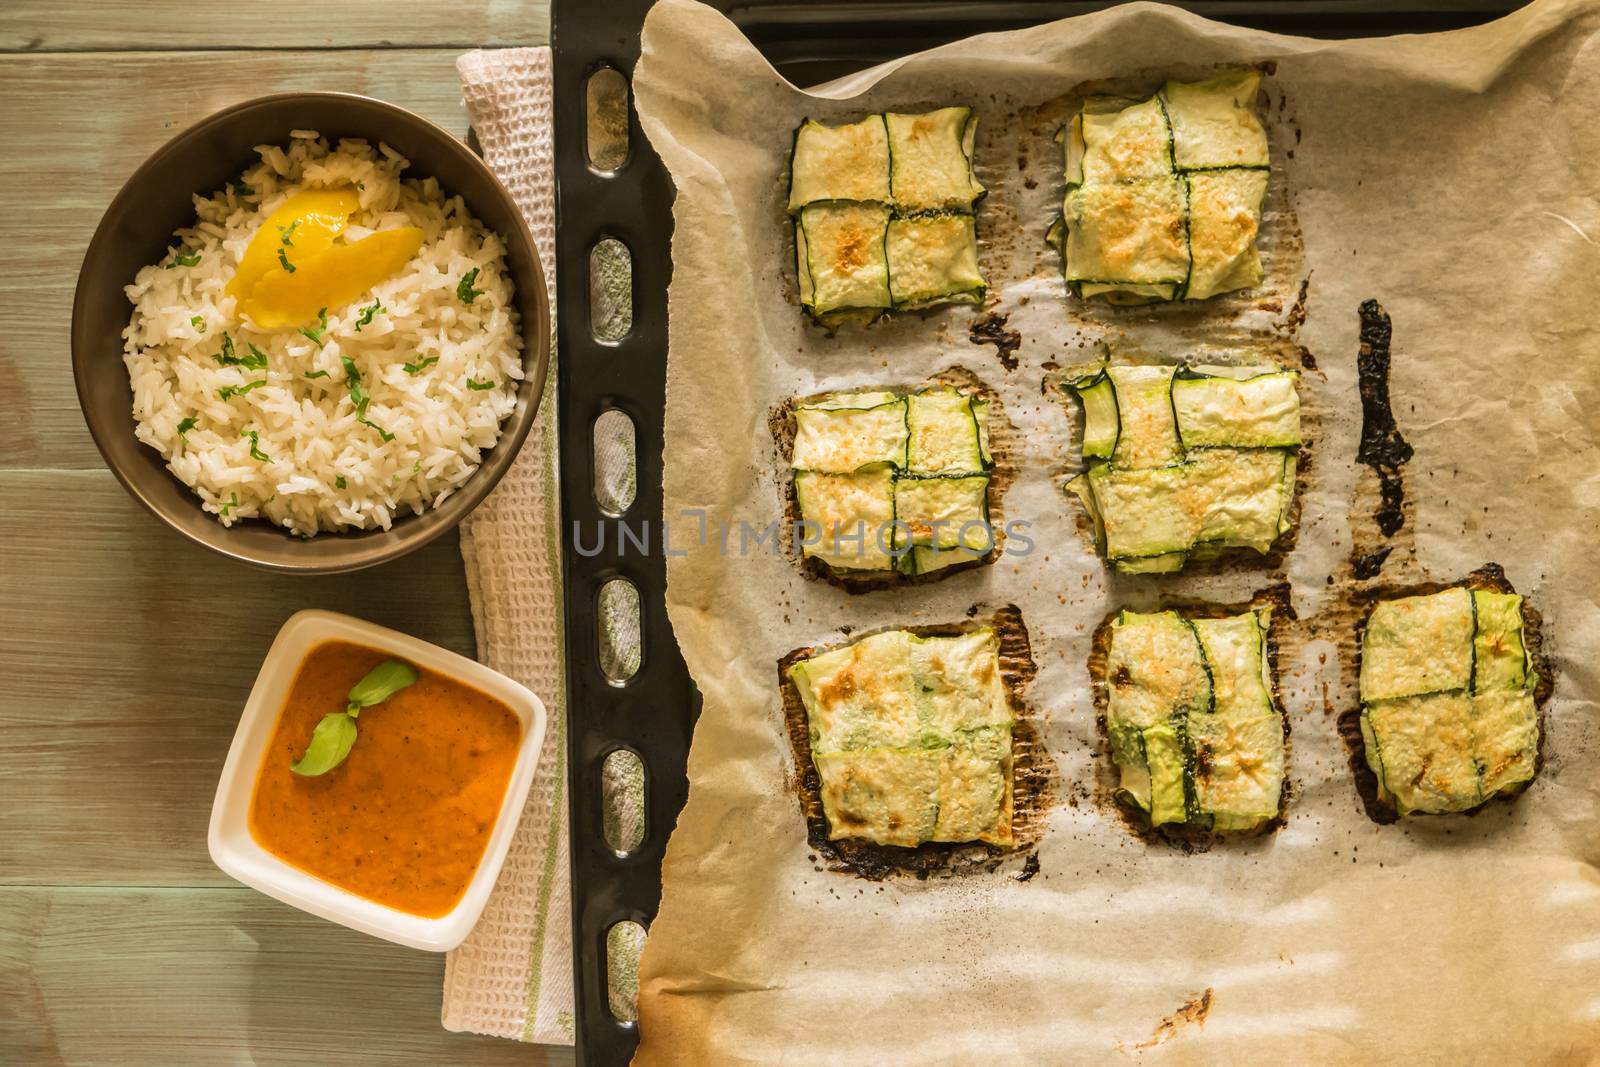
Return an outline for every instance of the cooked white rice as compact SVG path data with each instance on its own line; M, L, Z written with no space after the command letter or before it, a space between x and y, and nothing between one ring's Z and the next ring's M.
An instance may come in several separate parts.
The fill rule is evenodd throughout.
M513 408L522 371L520 331L501 240L467 212L460 197L446 198L434 179L400 179L407 161L387 146L346 139L334 150L313 131L293 131L289 147L260 146L261 162L213 197L194 196L197 218L162 262L144 267L126 291L135 308L124 335L138 439L165 456L169 468L224 525L259 516L305 537L324 530L389 527L398 517L439 504L474 473ZM225 290L258 226L289 196L301 190L354 185L362 205L347 227L345 240L356 241L379 229L409 224L424 231L423 247L406 267L348 306L327 309L327 327L320 344L293 327L262 331L245 320ZM391 441L358 420L341 357L352 359L370 396L366 419L394 436ZM266 371L219 364L225 333L241 357L254 345L268 356ZM471 287L482 294L466 304L456 293L464 274L479 269ZM263 379L266 384L224 400L218 391ZM361 311L375 299L384 308L357 332ZM416 374L404 369L435 359ZM197 254L193 267L176 263Z

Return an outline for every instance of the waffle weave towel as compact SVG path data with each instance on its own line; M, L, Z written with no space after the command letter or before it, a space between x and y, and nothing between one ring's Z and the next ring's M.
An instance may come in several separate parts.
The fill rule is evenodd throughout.
M573 1010L567 792L555 376L553 361L538 420L517 460L499 486L462 526L461 543L481 660L535 690L551 712L539 773L494 894L473 934L447 958L442 1015L443 1026L539 1043L572 1043ZM530 225L552 295L555 287L551 56L548 48L471 52L457 60L466 106L486 159L513 195Z

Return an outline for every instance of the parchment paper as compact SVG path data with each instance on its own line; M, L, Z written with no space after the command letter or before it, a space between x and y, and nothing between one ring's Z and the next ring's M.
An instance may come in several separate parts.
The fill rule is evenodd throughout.
M1544 1L1488 27L1435 36L1328 43L1233 29L1148 3L942 48L806 95L783 82L723 17L688 0L662 0L648 18L635 85L643 126L677 183L666 438L666 513L682 556L669 560L668 613L705 702L690 757L691 794L666 853L663 900L642 964L640 1063L1252 1063L1585 1064L1600 1061L1600 749L1596 731L1600 347L1595 338L1600 11L1588 3ZM873 883L823 869L808 850L780 710L775 661L791 649L878 627L957 621L971 605L1020 605L1040 670L1029 692L1060 774L1057 800L1032 879L1020 881L1021 856L991 874ZM1372 296L1394 317L1393 407L1417 454L1405 469L1409 518L1377 583L1453 579L1494 560L1541 611L1557 675L1539 780L1518 800L1472 816L1377 826L1360 806L1335 718L1355 705L1351 546L1369 523L1370 474L1356 465L1358 304ZM1311 363L1301 383L1310 443L1297 542L1285 564L1171 578L1110 578L1059 487L1073 457L1069 411L1040 390L1048 365L1079 361L1100 338L1179 356L1246 349ZM959 362L997 388L1025 443L1005 514L1031 520L1036 551L932 585L853 596L803 576L790 558L716 546L717 523L767 523L782 507L784 479L765 423L770 406L795 393L918 379ZM1053 133L1067 94L1086 80L1202 76L1216 64L1276 64L1264 85L1274 154L1262 291L1194 306L1121 311L1069 300L1042 233L1059 207L1061 174ZM1281 690L1292 729L1287 825L1274 835L1193 853L1135 837L1108 803L1097 777L1104 762L1086 666L1092 631L1109 612L1171 595L1227 601L1286 578L1300 622L1284 621ZM980 310L945 310L827 336L800 316L782 208L791 131L804 115L835 119L958 101L979 106L980 255L993 287L990 303L1024 339L1014 372L966 336ZM696 545L691 509L706 511L712 543Z

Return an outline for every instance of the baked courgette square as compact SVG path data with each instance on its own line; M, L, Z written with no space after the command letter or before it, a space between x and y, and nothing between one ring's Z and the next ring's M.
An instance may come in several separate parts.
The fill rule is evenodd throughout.
M1174 168L1185 171L1239 168L1266 168L1270 165L1268 137L1255 108L1261 81L1260 70L1232 72L1210 80L1193 83L1166 82L1160 96L1171 125Z
M891 393L854 394L798 405L795 410L795 432L791 463L795 469L839 473L851 472L869 465L906 466L909 433L906 400Z
M830 839L859 838L885 845L910 847L929 842L984 842L1004 846L1012 844L1012 731L1014 715L999 665L999 644L994 629L986 627L954 636L921 637L902 630L873 635L842 647L795 661L787 670L805 710L812 757L820 783L820 797Z
M1257 244L1262 208L1269 183L1267 170L1231 169L1187 174L1188 236L1190 268L1184 291L1185 298L1196 300L1259 285L1264 275Z
M894 569L896 558L890 551L894 529L895 479L894 469L885 465L844 473L797 471L794 476L795 493L803 521L801 550L804 557L819 559L833 569L856 571L885 571Z
M821 201L872 201L887 204L890 200L890 162L888 130L882 115L871 115L857 122L833 127L808 119L796 131L792 159L788 208L792 214L809 204Z
M981 302L987 285L978 267L975 222L971 214L946 214L893 219L888 225L886 244L891 302L896 309L907 309L947 302Z
M1090 97L1062 131L1066 191L1060 220L1051 229L1051 239L1061 251L1068 288L1082 300L1098 297L1119 305L1201 298L1259 285L1263 277L1257 243L1269 167L1267 136L1255 108L1261 74L1252 71L1232 73L1199 83L1170 82L1146 100Z
M954 106L918 114L896 113L872 115L852 124L830 126L807 119L796 132L791 168L788 210L793 217L801 305L823 324L945 303L980 303L987 288L978 263L974 205L985 193L971 165L978 121L972 107Z
M1301 436L1296 373L1273 366L1223 367L1203 365L1115 366L1102 362L1068 373L1061 392L1078 400L1083 412L1081 447L1085 468L1066 487L1084 503L1100 551L1120 572L1160 573L1181 570L1191 559L1237 548L1264 554L1290 529Z
M1066 274L1067 284L1086 296L1117 292L1128 298L1174 299L1181 291L1190 271L1189 246L1186 230L1186 183L1181 177L1166 176L1111 183L1085 184L1069 190L1064 203Z
M1366 762L1378 780L1378 799L1402 814L1464 812L1527 786L1536 772L1540 727L1533 693L1537 680L1524 636L1521 597L1513 593L1459 586L1432 593L1383 601L1375 605L1363 626L1360 679L1362 707L1360 725Z
M984 470L988 465L985 444L988 407L978 396L949 387L935 387L908 395L906 423L908 435L907 469L912 473L922 475L958 474Z
M989 474L966 476L901 477L894 482L894 500L896 547L904 550L914 546L944 550L964 548L981 554L993 547L993 534L988 525L987 498Z
M890 216L889 207L880 203L825 201L801 207L795 225L801 305L818 317L839 312L877 312L892 306L886 239Z
M1175 611L1150 613L1122 612L1111 623L1106 662L1106 722L1112 757L1119 770L1118 798L1144 815L1152 827L1179 825L1220 833L1256 831L1280 814L1285 766L1285 722L1274 698L1267 641L1272 609L1261 607L1226 618L1187 617Z
M883 117L887 128L890 162L890 196L897 211L906 214L925 212L968 212L985 191L974 175L972 163L977 125L975 110L964 106L953 106L919 114L888 113Z
M802 528L802 555L839 571L910 575L925 574L989 557L996 546L989 511L992 457L988 449L989 404L982 394L941 384L903 395L886 389L827 394L795 403L790 463L794 471L795 500Z

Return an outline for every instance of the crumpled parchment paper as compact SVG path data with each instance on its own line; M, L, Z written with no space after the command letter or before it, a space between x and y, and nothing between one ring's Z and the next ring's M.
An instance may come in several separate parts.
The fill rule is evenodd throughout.
M643 127L675 179L666 474L671 623L705 701L690 757L691 792L666 856L663 905L650 933L641 978L639 1063L1258 1063L1581 1064L1600 1058L1600 746L1594 724L1600 627L1600 343L1594 332L1600 237L1600 8L1573 0L1545 0L1487 27L1434 36L1335 42L1272 36L1145 3L1023 31L982 36L878 68L808 95L783 82L724 17L689 0L662 0L648 18L635 86ZM824 869L806 845L774 665L788 650L879 627L957 621L971 605L1020 605L1040 670L1028 693L1059 771L1057 800L1032 879L1020 881L1021 856L984 875L870 882ZM1059 485L1072 466L1071 413L1041 388L1051 369L1090 357L1098 340L1167 356L1269 357L1301 366L1308 444L1297 542L1283 563L1167 578L1108 576ZM1024 442L1005 514L1030 520L1035 550L930 586L849 596L761 546L740 552L739 522L760 528L781 512L785 480L766 424L770 407L792 394L921 378L959 363L997 389ZM1070 300L1043 236L1062 194L1056 131L1078 86L1094 78L1147 89L1224 64L1274 64L1264 86L1274 165L1263 246L1268 278L1260 290L1198 305L1122 310ZM1171 595L1233 602L1287 580L1298 620L1283 620L1278 671L1291 733L1288 822L1277 834L1194 853L1134 836L1107 800L1087 662L1092 631L1109 612ZM1519 799L1474 816L1378 826L1363 812L1335 720L1356 703L1352 595L1364 585L1455 578L1494 560L1541 612L1556 673L1539 780ZM992 286L990 308L933 311L827 336L799 314L783 204L791 131L805 115L833 120L959 101L979 107L980 255ZM1408 520L1379 579L1356 581L1349 555L1370 522L1370 473L1358 466L1357 306L1373 297L1393 316L1393 410L1417 454L1405 468ZM1014 371L967 335L990 312L1022 336Z

